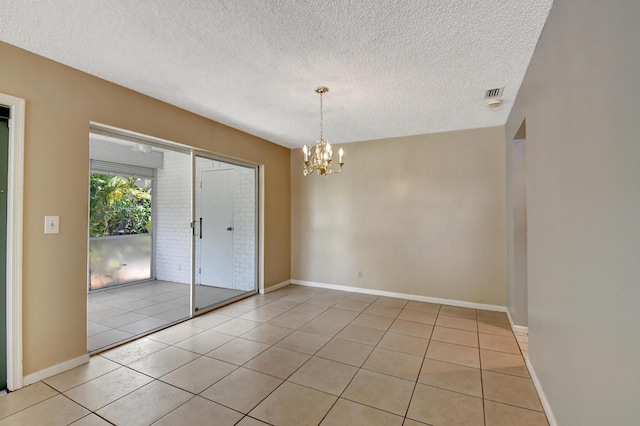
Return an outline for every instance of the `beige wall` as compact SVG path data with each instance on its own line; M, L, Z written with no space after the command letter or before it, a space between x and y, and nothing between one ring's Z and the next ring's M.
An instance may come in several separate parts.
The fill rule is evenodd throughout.
M32 373L86 353L87 221L88 132L90 120L186 144L265 165L265 286L290 279L290 199L289 150L179 109L0 42L0 92L26 99L24 219L24 271L23 292L24 374ZM60 235L43 235L43 219L45 215L60 215Z
M640 424L640 362L640 317L638 306L640 299L640 81L640 1L562 0L554 4L506 127L506 144L510 143L522 122L526 119L527 159L529 357L559 425L623 425Z
M506 305L505 210L505 164L504 127L490 128L345 144L345 166L342 174L323 177L315 175L303 177L301 168L302 150L291 150L292 261L291 279L357 287L487 304Z

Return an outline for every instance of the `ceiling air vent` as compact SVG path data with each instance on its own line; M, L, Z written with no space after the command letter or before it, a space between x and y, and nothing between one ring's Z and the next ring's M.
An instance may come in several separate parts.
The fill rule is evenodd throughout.
M487 89L485 92L485 99L493 99L501 97L503 93L504 89L504 87L501 87L497 88Z

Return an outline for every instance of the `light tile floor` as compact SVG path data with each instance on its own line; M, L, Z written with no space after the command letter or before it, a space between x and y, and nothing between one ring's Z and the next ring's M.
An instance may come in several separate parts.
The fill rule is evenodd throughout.
M352 293L292 286L264 295L256 295L92 357L90 363L0 397L0 425L30 424L119 425L168 425L205 424L228 425L478 425L487 426L516 425L529 426L548 425L520 349L504 314Z
M182 319L188 318L190 314L190 285L186 284L156 280L143 283L117 287L88 293L87 352L93 352L144 334ZM196 286L196 300L199 306L209 306L237 296L247 292L207 286Z

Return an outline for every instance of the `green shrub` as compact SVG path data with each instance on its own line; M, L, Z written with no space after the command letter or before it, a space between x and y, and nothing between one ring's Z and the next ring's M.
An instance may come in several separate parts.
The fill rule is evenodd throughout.
M151 232L151 180L132 177L124 177L98 173L92 173L90 177L90 237L131 234L145 234Z

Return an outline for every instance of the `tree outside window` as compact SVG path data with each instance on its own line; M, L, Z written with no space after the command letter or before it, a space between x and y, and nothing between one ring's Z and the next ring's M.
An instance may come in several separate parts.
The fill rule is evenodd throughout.
M132 177L126 177L100 173L92 173L90 177L90 237L96 237L133 234L147 234L151 232L151 197L152 181L148 179Z

